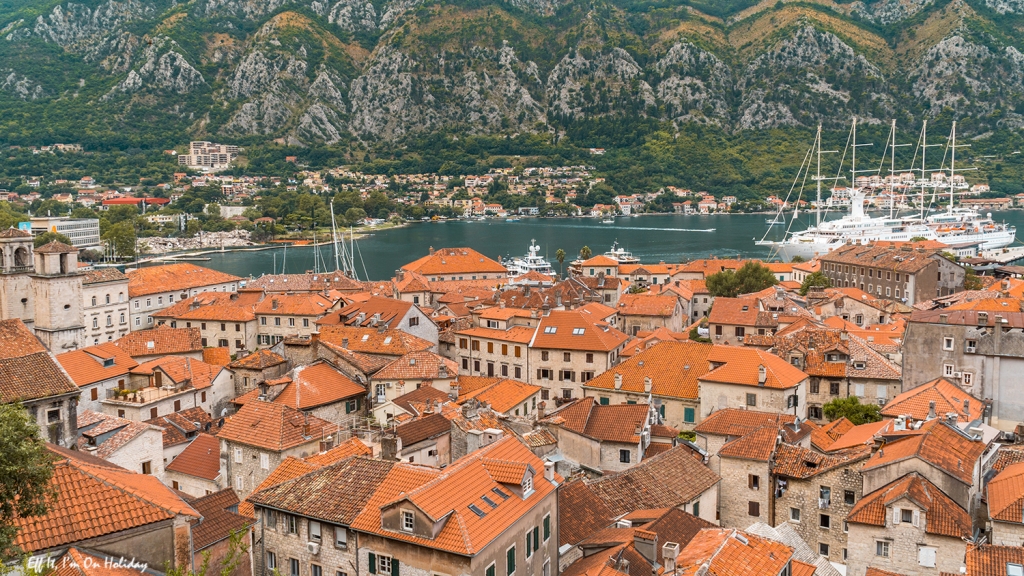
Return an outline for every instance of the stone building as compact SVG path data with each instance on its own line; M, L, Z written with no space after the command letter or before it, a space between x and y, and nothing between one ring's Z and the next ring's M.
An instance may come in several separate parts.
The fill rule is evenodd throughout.
M335 424L303 413L287 405L256 399L245 404L237 413L227 420L218 435L224 462L222 467L232 488L243 498L262 482L287 456L306 457L328 449L334 445L338 439L339 427Z
M481 319L487 325L477 325L454 331L454 342L440 346L443 353L458 363L459 374L491 377L498 376L523 380L527 379L530 371L528 348L536 329L530 326L515 323L514 319L504 320L493 320Z
M651 443L652 426L658 423L658 416L654 407L646 403L606 405L598 404L593 398L582 398L551 412L542 422L558 440L559 450L565 458L589 473L597 475L626 469L642 462Z
M1021 513L1024 508L1024 492L1020 490L1021 483L1024 478L1024 462L1018 462L1005 468L989 481L987 488L987 507L991 528L989 540L992 544L1002 546L1021 546L1024 542L1024 518Z
M112 343L103 343L56 355L56 359L81 391L78 407L78 411L87 410L102 412L102 400L107 399L110 390L127 388L131 370L137 367L138 363L125 352Z
M159 326L168 325L172 328L198 328L200 333L202 347L227 347L234 354L244 354L257 348L260 344L258 323L256 319L255 308L264 296L259 292L203 293L183 299L161 310L151 312L148 317Z
M847 518L849 530L847 576L866 576L869 569L876 568L907 576L928 575L940 573L959 573L966 553L966 541L972 537L972 524L967 511L926 478L915 472L911 472L865 495L853 508Z
M837 564L845 564L848 560L848 551L846 518L863 494L863 483L859 469L860 465L870 454L870 447L856 447L823 456L809 449L780 443L776 451L772 466L773 516L771 525L787 524L795 530L809 547L818 554Z
M54 241L35 249L35 267L30 279L35 306L33 330L38 338L51 350L57 352L72 350L85 345L85 330L82 311L82 275L78 272L77 249L57 241Z
M241 278L214 270L197 266L193 264L183 262L163 265L142 267L125 272L129 280L128 293L131 306L131 330L141 330L154 327L152 313L203 292L236 292Z
M107 389L105 398L100 400L103 412L136 421L143 421L193 408L199 408L208 413L223 416L235 391L230 371L222 367L186 357L176 356L167 356L145 362L130 370L129 386L122 389Z
M30 233L12 227L0 232L0 283L0 320L19 319L31 328L35 314L30 275L34 268L33 257L33 238Z
M240 396L257 388L264 381L281 377L289 370L289 363L284 357L269 349L261 349L246 356L232 362L227 366L234 373L235 395Z
M77 448L87 454L100 458L128 470L143 474L152 475L164 480L162 429L147 423L129 420L88 410L81 410L77 418L79 436Z
M720 469L719 452L726 443L756 431L766 426L772 426L782 434L785 442L795 444L809 444L813 428L805 423L799 423L793 415L734 408L715 411L694 428L696 435L695 444L705 451L708 465L717 474Z
M619 361L619 355L628 339L626 335L614 327L602 322L594 322L587 314L574 310L570 311L552 311L542 319L529 345L529 369L527 373L528 382L548 389L551 397L566 400L583 397L582 384L617 365Z
M436 347L438 340L438 326L418 306L392 298L377 296L371 296L363 301L350 303L339 310L325 315L316 322L318 326L341 325L357 327L388 328L403 331L430 342Z
M119 339L130 331L130 304L128 296L128 277L115 268L103 268L84 272L82 282L83 313L85 329L85 342L94 345Z
M258 344L264 346L273 345L287 337L307 337L316 331L316 322L334 307L334 301L319 293L286 294L262 294L262 299L255 305L254 310L258 324Z
M907 244L897 247L894 242L887 245L878 244L866 245L847 245L820 257L822 273L829 278L833 287L855 287L879 298L884 298L911 305L963 290L965 271L963 267L944 257L938 249L915 248Z
M777 356L755 348L732 346L715 346L709 356L710 370L698 378L699 383L701 419L706 418L712 411L730 408L738 408L791 414L804 420L806 409L806 399L809 377L806 373Z
M721 525L730 528L744 528L758 522L770 523L772 486L770 465L779 437L778 429L774 426L768 425L727 443L718 452L721 476L723 481L720 485L719 514Z
M708 316L708 322L710 333L710 337L715 344L732 345L736 346L744 343L746 336L753 335L765 336L775 332L779 326L778 315L766 310L762 310L758 298L749 295L737 298L716 298Z
M198 433L166 466L164 474L165 483L177 490L196 497L200 497L229 488L226 476L221 469L220 444L216 437L205 433Z
M370 397L374 406L383 405L415 389L425 386L432 387L445 394L450 394L458 376L458 367L456 362L429 351L417 351L405 355L391 362L373 374L369 381Z
M635 336L642 331L650 331L660 328L665 328L675 332L680 332L687 323L688 317L678 298L671 294L625 294L620 297L616 310L621 320L621 330L627 334Z
M328 361L319 360L308 365L296 367L288 375L261 384L264 397L276 404L281 404L300 411L304 414L339 424L346 428L357 425L367 413L366 387L349 377ZM274 392L270 392L267 384L272 384L277 388Z

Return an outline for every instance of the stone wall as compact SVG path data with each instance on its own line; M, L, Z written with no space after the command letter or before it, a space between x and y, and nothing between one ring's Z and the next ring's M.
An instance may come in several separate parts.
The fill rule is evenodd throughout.
M991 542L994 545L1011 546L1019 547L1024 545L1024 524L1020 523L1013 523L998 521L992 521Z
M819 543L828 545L828 560L837 563L846 563L842 550L848 549L847 535L843 524L854 504L860 500L863 494L863 481L859 471L861 460L850 465L828 471L806 479L785 478L787 485L782 495L775 498L773 526L789 523L815 553L820 553ZM819 503L822 485L831 489L831 498L826 508ZM830 527L826 529L821 527L821 514L829 515ZM792 507L799 510L799 520L793 520L791 512ZM846 502L845 491L853 492L852 504ZM775 478L773 478L773 491L775 488Z
M908 576L936 575L943 572L958 574L964 563L966 544L962 539L928 534L921 528L905 523L892 526L892 507L886 507L886 527L858 524L849 524L847 576L864 576L868 567L874 567ZM922 547L935 548L936 567L927 567L920 565L920 551ZM878 556L876 542L889 542L889 557ZM918 509L908 499L902 499L898 505L902 508Z
M768 462L722 457L720 461L722 479L720 483L720 521L722 526L728 528L736 528L744 530L756 522L769 523L771 487L770 483ZM750 487L750 475L758 476L758 485L755 490ZM750 502L758 503L758 514L750 515Z

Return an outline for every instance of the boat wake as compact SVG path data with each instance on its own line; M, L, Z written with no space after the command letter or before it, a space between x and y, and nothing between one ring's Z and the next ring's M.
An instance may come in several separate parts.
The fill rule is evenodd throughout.
M672 228L650 227L638 227L626 226L614 229L617 231L660 231L685 232L706 233L715 232L716 228L700 229L688 229ZM558 228L576 228L594 230L594 226L568 225L559 225ZM605 231L610 229L601 229Z

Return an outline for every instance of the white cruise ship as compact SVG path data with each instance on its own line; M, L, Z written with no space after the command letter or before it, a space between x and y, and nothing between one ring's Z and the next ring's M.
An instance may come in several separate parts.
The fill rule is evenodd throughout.
M522 258L517 257L512 259L507 265L508 277L513 278L532 272L536 272L547 276L551 276L555 275L550 262L539 256L540 247L536 245L535 240L531 240L531 244L527 255Z
M616 240L609 251L603 254L604 256L616 261L620 264L637 264L641 261L630 252L619 246Z

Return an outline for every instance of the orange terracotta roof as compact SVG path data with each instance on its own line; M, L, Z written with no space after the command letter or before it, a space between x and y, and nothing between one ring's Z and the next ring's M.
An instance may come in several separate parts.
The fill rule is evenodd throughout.
M656 396L675 398L697 399L698 395L698 380L708 372L709 368L708 358L712 351L714 345L694 342L662 341L633 356L613 368L606 371L584 384L585 388L616 390L616 376L621 375L621 390L625 392L645 393L645 378L651 378L651 393Z
M1007 564L1024 564L1024 547L1018 546L997 546L985 544L968 544L966 554L966 576L1007 576L1008 572Z
M366 393L366 388L348 377L327 361L322 360L293 369L290 375L291 380L272 402L278 404L283 404L296 409L304 410L336 403L354 397L363 397Z
M828 451L835 451L858 446L871 446L875 444L876 436L890 430L892 426L892 420L884 419L878 422L868 423L852 427L835 440L828 448Z
M770 424L778 428L795 421L795 415L728 408L713 412L694 428L695 432L702 434L708 434L726 436L742 436Z
M238 496L232 488L226 488L221 490L190 501L191 505L203 516L202 522L192 522L192 539L195 552L200 552L219 542L226 540L234 533L243 532L254 523L252 519L232 512L239 504Z
M593 491L601 498L616 517L641 509L676 508L693 501L718 484L721 478L703 463L688 446L679 445L670 450L647 459L623 471L607 474L588 483Z
M524 344L529 344L535 333L536 329L531 327L523 326L512 326L507 329L498 329L475 326L468 328L455 331L455 335L474 337L506 342Z
M86 271L82 273L83 285L96 284L110 282L126 281L128 277L116 268L100 268Z
M1003 445L999 447L996 457L991 466L992 470L997 473L1013 464L1020 462L1024 462L1024 445Z
M626 294L620 297L616 310L618 313L628 316L646 316L669 317L673 316L679 308L679 300L674 296L668 295Z
M879 526L886 526L892 522L888 509L906 498L925 511L925 533L961 538L968 538L972 533L972 524L968 512L946 495L936 486L916 472L911 472L863 497L851 510L847 518L847 522Z
M56 560L52 572L53 576L138 576L139 570L127 567L123 567L115 563L108 563L106 558L88 553L71 546L63 556Z
M430 351L417 351L405 355L393 361L374 374L374 379L379 381L384 380L427 380L456 378L458 371L458 364L454 361L440 356Z
M972 396L958 386L941 377L898 395L884 406L881 412L884 416L895 417L909 414L914 420L923 421L928 419L931 403L935 402L935 415L942 416L951 412L955 412L960 421L970 422L982 417L984 410L984 405L982 401ZM967 410L964 409L967 402Z
M863 470L868 470L915 457L929 463L953 477L968 485L973 484L973 472L976 462L986 448L985 442L969 440L958 431L953 430L950 426L938 420L931 420L922 427L922 433L886 444L864 464Z
M189 439L199 432L206 432L215 436L219 430L219 427L209 414L199 407L194 407L148 420L145 422L163 429L163 444L165 448L178 445L189 441Z
M268 294L255 305L255 313L261 315L304 316L320 316L326 313L335 302L319 293L309 293L291 294L285 293L283 294Z
M401 440L403 448L423 441L450 433L451 429L451 423L443 414L431 412L413 418L398 425L395 429L395 433Z
M545 419L545 422L561 426L576 433L602 441L636 444L640 441L639 431L646 426L650 407L646 404L630 404L604 405L598 404L596 398L584 398L565 405Z
M581 264L581 266L586 267L588 266L593 267L612 267L617 269L619 265L618 261L603 255L597 255L585 260Z
M718 528L707 528L698 533L679 553L677 560L677 575L682 576L696 576L700 574L712 574L716 576L748 576L753 574L772 575L780 573L793 557L793 549L781 543L740 531Z
M530 318L533 313L529 310L521 308L490 306L478 311L481 319L506 320L517 317L526 318Z
M459 375L457 381L460 396L470 394L480 390L484 388L489 387L501 381L502 377L492 377L463 375Z
M442 248L403 266L403 270L415 272L428 276L439 276L455 274L492 273L504 273L508 270L497 262L470 248Z
M708 357L709 362L717 366L700 378L701 381L752 386L759 386L759 368L764 366L766 379L763 386L767 388L786 389L794 387L808 378L807 374L777 356L759 349L729 346L715 345Z
M227 366L232 362L229 347L209 347L203 349L203 362L209 364L219 366Z
M13 523L19 530L13 544L28 552L44 550L165 521L177 516L198 517L197 512L155 477L128 471L99 459L48 446L55 457L54 473L49 484L57 496L44 515L16 518Z
M166 308L152 314L153 318L164 319L174 319L180 321L208 321L242 323L255 321L255 307L263 296L262 292L252 292L230 293L224 292L204 292L182 300Z
M771 425L766 425L741 437L726 443L719 451L719 457L734 458L769 462L774 454L779 432L778 427Z
M10 403L66 394L74 394L78 392L78 387L31 331L18 319L0 321L0 399L0 403Z
M751 326L757 326L760 310L757 298L745 297L733 298L717 297L708 317L709 323L716 324Z
M201 352L203 348L202 337L198 328L172 328L166 324L149 330L141 330L137 332L130 332L114 341L114 345L123 350L133 358L140 356L151 356L171 354L187 354L191 352Z
M823 426L812 432L811 439L811 443L813 447L821 451L827 451L837 439L854 427L854 425L849 419L842 417Z
M1018 524L1024 523L1024 463L1019 463L1008 466L989 482L987 489L987 498L989 515L991 519Z
M589 302L575 309L582 313L590 315L595 321L602 321L617 313L616 309L599 302Z
M493 385L459 396L458 402L461 403L470 398L474 398L478 401L491 407L491 409L499 413L507 413L513 410L517 406L526 402L543 388L541 387L510 379L503 379Z
M80 387L127 374L130 370L138 365L129 355L112 343L104 343L56 355L56 359L76 384Z
M247 403L226 421L217 438L279 452L298 446L316 442L325 437L336 433L338 429L337 425L311 415L307 415L289 406L279 403L256 400Z
M791 564L791 569L792 576L813 576L817 568L815 565L799 561L794 559Z
M993 298L987 299L960 302L947 307L946 310L954 311L961 310L986 311L995 313L1010 312L1022 312L1020 300L1015 298Z
M865 571L865 576L904 576L898 573L889 571L874 567L868 567L866 573Z
M773 473L782 476L805 479L836 468L860 461L869 457L871 453L871 449L865 446L856 447L826 455L799 446L783 443L778 445L773 463Z
M198 389L208 388L219 375L226 369L222 366L212 365L193 358L181 356L164 356L143 363L132 369L131 374L150 375L158 368L168 377L176 383L181 384L189 383L193 388Z
M414 416L418 414L417 406L422 406L429 402L441 404L449 400L449 395L429 385L423 385L394 399L392 402L400 407Z
M374 355L401 356L411 352L432 349L436 344L398 329L386 329L381 331L376 328L332 325L319 327L319 337L322 342L327 342L351 351Z
M261 349L244 357L231 362L228 366L233 369L239 369L262 370L287 362L283 357L269 349Z
M166 466L167 471L176 472L213 481L220 477L220 443L214 436L200 432L187 447Z
M131 298L166 292L183 291L193 288L229 283L236 283L242 278L189 263L175 263L164 265L144 267L126 272L129 280L129 294Z
M567 544L576 545L597 531L608 526L614 518L611 511L605 503L581 478L566 482L558 491L559 527L558 533L560 546Z
M530 344L531 348L595 351L609 352L615 350L628 340L628 336L611 326L601 322L594 322L586 315L578 311L551 311L548 316L543 317Z

